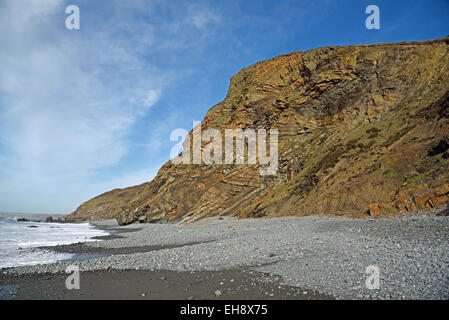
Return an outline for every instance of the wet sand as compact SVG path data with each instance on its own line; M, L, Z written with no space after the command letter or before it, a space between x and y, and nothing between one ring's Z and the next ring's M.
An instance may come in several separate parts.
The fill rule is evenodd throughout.
M23 275L15 277L6 277L0 276L0 295L1 299L52 300L88 300L92 299L149 300L209 300L213 299L240 300L266 300L270 299L303 300L332 299L332 297L308 290L303 290L283 284L281 279L245 269L214 272L203 271L199 272L150 271L144 270L120 271L93 271L80 273L80 289L67 289L65 285L66 279L69 274L41 274Z

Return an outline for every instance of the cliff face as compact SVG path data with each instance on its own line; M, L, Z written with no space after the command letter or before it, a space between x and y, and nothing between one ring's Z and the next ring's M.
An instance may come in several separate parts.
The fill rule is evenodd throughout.
M207 216L222 215L249 217L322 214L353 215L366 214L371 204L371 210L388 213L434 207L449 202L449 37L422 42L333 47L328 47L284 55L247 67L232 77L226 99L210 109L201 124L203 131L207 129L266 128L278 129L279 171L275 176L259 176L259 165L238 165L173 164L170 160L161 168L153 181L136 187L106 193L85 203L69 216L71 220L94 219L116 217L120 223L168 221L193 221Z

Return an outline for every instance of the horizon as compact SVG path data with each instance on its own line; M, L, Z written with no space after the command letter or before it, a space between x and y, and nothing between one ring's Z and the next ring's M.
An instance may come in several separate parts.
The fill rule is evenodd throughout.
M203 119L209 109L224 99L232 75L258 62L294 52L325 47L433 40L449 36L449 2L441 0L408 2L404 1L346 1L344 6L339 1L323 0L314 2L300 1L219 1L212 3L206 1L172 2L134 0L124 3L119 1L49 0L41 2L5 0L0 5L0 60L4 68L0 78L0 213L68 215L84 202L105 192L141 184L152 180L161 166L169 159L171 149L177 142L170 142L170 132L178 128L192 129L192 121ZM367 6L372 4L380 7L380 30L368 30L365 25ZM80 29L68 30L65 24L67 16L65 8L75 4L80 10Z
M66 216L66 214L61 214L55 213L51 214L43 213L32 213L14 212L0 212L0 218L3 217L16 217L23 218L21 217L27 218L29 217L30 218L42 216L50 216L54 217L61 216Z

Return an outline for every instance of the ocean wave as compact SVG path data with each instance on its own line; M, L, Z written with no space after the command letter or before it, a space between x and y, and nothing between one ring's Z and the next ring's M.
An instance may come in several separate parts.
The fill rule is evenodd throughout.
M109 233L103 230L98 229L87 223L76 224L66 223L47 223L25 222L18 222L14 220L5 219L1 219L0 230L0 268L12 267L24 265L43 264L51 263L62 260L70 259L73 255L56 253L46 250L41 250L35 249L36 247L53 246L80 242L97 241L93 237L108 235ZM34 248L31 250L26 250L30 248Z

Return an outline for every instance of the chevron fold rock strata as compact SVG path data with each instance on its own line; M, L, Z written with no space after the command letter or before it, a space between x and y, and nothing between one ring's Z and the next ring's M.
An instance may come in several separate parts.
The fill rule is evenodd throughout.
M191 222L205 217L223 215L245 218L254 217L295 215L299 216L316 214L358 216L366 214L371 206L378 213L386 214L437 207L449 201L449 37L429 41L335 47L326 47L283 55L249 66L232 77L226 98L209 110L201 124L203 130L211 128L218 129L253 128L278 129L279 168L277 176L259 176L258 165L175 165L170 161L163 165L153 180L138 186L110 191L84 203L67 218L71 221L92 220L116 218L121 225L139 222Z

